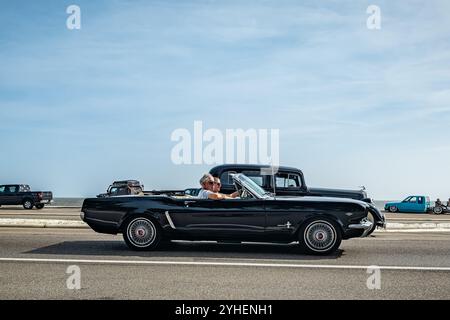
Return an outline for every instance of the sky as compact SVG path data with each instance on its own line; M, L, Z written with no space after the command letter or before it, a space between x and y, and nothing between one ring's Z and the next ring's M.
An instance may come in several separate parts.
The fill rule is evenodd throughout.
M193 133L194 121L202 121L204 129L279 129L280 164L303 169L308 186L317 187L354 188L364 185L372 199L401 199L411 194L450 198L450 4L449 0L411 1L302 1L296 0L160 1L75 1L10 1L0 0L0 183L29 183L33 189L52 190L55 197L90 197L104 191L114 179L139 179L147 190L155 189L196 187L200 176L213 166L208 164L175 164L170 157L176 143L170 139L174 130L184 128ZM73 3L81 8L81 29L69 30L65 24L69 16L65 9ZM368 5L377 5L381 11L381 29L367 29Z

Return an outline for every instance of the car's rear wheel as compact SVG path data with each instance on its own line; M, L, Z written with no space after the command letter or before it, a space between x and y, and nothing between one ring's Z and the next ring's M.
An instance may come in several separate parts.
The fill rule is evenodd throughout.
M29 210L33 209L34 204L33 200L29 199L25 199L22 204L24 208L24 209Z
M391 206L388 208L389 212L393 213L397 213L398 211L398 207L396 206Z
M442 214L444 210L443 209L441 206L435 206L433 209L433 213L436 214Z
M125 227L123 231L123 236L126 243L131 249L140 251L147 250L153 250L157 248L161 241L161 231L158 225L150 219L143 216L135 217L130 219L126 222Z
M299 235L299 241L300 245L306 252L317 255L324 255L334 253L339 247L342 240L342 233L340 228L335 221L324 218L317 218L307 222L300 228Z
M36 209L43 209L45 205L43 204L37 204L35 205Z

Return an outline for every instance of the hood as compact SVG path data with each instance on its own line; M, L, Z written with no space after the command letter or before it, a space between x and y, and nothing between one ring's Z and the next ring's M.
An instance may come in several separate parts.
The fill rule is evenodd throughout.
M312 194L313 195L323 196L336 197L347 197L356 199L360 200L366 198L367 198L367 193L363 190L354 190L342 189L320 188L308 188L308 192Z

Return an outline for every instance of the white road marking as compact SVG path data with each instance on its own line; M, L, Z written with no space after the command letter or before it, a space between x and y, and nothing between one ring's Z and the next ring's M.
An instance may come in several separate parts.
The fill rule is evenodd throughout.
M19 258L0 258L0 262L21 262L42 263L46 263L50 262L55 263L103 264L118 265L173 265L190 266L194 265L199 266L222 266L245 267L263 267L286 268L319 269L361 269L366 270L373 265L368 266L358 265L336 265L314 264L268 263L257 263L235 262L226 262L174 261L155 260L151 261L147 260L100 260L78 259L71 259ZM383 270L417 271L450 271L450 267L430 267L408 266L376 266Z

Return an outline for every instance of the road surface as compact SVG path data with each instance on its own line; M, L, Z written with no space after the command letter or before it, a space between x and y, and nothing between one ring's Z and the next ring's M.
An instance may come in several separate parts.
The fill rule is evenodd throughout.
M0 299L247 299L450 299L450 233L378 233L371 238L346 240L335 255L323 257L308 256L300 253L296 245L258 244L219 244L211 242L173 242L154 252L133 252L128 249L120 236L100 235L88 229L5 228L0 228ZM72 273L66 273L71 265L79 267L81 289L68 289L67 282ZM378 283L377 272L367 268L374 265L380 267Z

